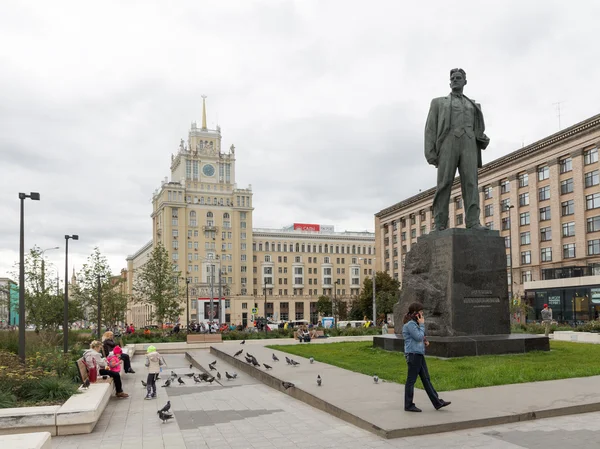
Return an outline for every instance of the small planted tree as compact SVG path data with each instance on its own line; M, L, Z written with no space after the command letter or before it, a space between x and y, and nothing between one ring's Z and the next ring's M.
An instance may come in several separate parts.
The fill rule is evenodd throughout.
M174 270L168 252L160 242L153 249L147 262L141 267L136 275L136 280L133 287L134 293L132 300L137 303L150 305L152 312L152 319L158 323L161 329L166 320L172 320L181 315L183 308L180 302L178 280L180 273Z
M332 316L332 302L330 298L327 296L323 295L318 298L316 306L318 312L321 316L325 316L328 317Z

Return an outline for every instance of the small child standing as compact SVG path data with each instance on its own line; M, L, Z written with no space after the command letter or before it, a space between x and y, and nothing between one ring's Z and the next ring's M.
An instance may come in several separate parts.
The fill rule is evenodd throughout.
M154 399L157 397L156 392L156 380L161 370L161 366L165 364L165 362L157 351L155 347L151 345L147 349L147 353L145 365L148 369L148 374L146 383L147 393L145 400Z

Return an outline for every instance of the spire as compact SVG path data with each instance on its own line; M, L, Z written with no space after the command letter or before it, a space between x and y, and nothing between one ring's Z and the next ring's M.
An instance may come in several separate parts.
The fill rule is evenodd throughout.
M206 95L202 95L203 102L202 117L202 129L205 130L207 129L206 118L206 111L205 100L207 97Z

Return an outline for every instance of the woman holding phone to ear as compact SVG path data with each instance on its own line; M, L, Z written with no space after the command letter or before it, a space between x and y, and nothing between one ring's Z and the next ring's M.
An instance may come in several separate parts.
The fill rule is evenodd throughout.
M405 348L404 352L408 367L407 379L405 386L405 403L404 407L405 411L416 412L422 412L413 402L414 394L414 385L418 377L420 377L427 394L436 410L438 410L451 404L439 398L437 393L431 383L425 359L425 349L429 344L425 336L425 330L423 309L423 305L419 303L413 303L409 305L408 313L404 316L402 333L404 340Z

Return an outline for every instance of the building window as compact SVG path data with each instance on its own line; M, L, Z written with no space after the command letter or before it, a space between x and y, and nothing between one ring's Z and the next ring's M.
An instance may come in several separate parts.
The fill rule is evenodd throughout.
M545 206L547 207L540 208L539 211L539 220L542 221L550 220L551 218L551 211L550 206Z
M411 238L416 238L416 229L411 229Z
M570 237L575 236L575 222L571 222L567 223L563 223L562 226L562 236L565 237Z
M485 186L484 187L484 199L491 199L493 195L493 191L491 186L489 185Z
M540 188L538 192L539 192L539 201L549 200L550 198L550 188L549 186L545 186L545 187Z
M584 152L584 164L587 165L597 162L598 162L598 148L594 148Z
M560 168L560 172L561 174L566 173L570 171L572 171L572 160L571 156L563 159L562 158L559 162Z
M463 214L457 214L456 217L456 225L458 226L463 224L464 223L463 218Z
M457 209L458 210L463 208L463 202L462 197L456 197L455 200L455 209Z
M563 245L563 257L564 259L571 258L575 258L576 256L576 250L574 242L569 244L567 244Z
M401 235L401 241L406 241L406 232L402 232Z
M502 199L500 209L502 213L503 212L508 211L510 206L510 199L506 198L508 199ZM527 195L528 197L528 194ZM527 201L528 203L528 200Z
M573 183L573 178L569 178L569 179L561 181L561 185L560 189L561 191L561 195L564 194L572 193L573 191L574 184Z
M552 248L550 247L546 248L542 248L541 251L541 261L544 262L551 262L552 260Z
M551 227L545 227L540 229L540 233L541 239L542 242L547 241L551 241L552 239L552 234Z
M529 225L530 223L530 216L529 212L525 212L520 214L520 226Z
M591 217L587 219L587 231L588 233L600 231L600 216L594 216L596 217Z
M526 270L528 271L524 271L521 273L521 277L522 283L526 282L530 282L532 279L532 274L530 270Z
M594 170L594 171L586 173L585 176L585 187L587 188L589 187L598 185L600 182L600 177L599 172L598 170Z
M562 216L566 216L574 214L574 200L569 200L561 203L562 212Z
M520 235L520 244L523 245L529 245L531 242L530 236L530 232L528 231L526 232L522 232Z
M599 208L600 206L600 193L595 193L586 196L586 210L590 210L592 209Z
M541 166L543 167L538 167L537 171L538 173L538 181L542 181L548 179L549 179L549 167L547 166Z
M245 309L249 308L248 307L248 304L246 303L242 303L242 307L240 308Z
M501 229L504 230L509 230L510 228L510 217L504 217L503 219L502 217Z
M487 204L489 205L485 205L484 212L485 217L488 217L493 216L493 204Z
M510 183L509 181L505 179L500 182L500 193L502 194L509 193L510 191Z
M588 241L588 255L600 255L600 239L594 239L596 240L592 240Z
M528 186L528 174L526 173L522 173L518 175L518 182L519 188L526 187Z
M505 248L510 248L511 243L510 238L510 236L506 236L504 237L505 243Z
M522 265L531 264L531 251L525 251L521 252L521 263Z
M493 222L486 222L485 225L489 230L493 230L494 228L494 226Z
M519 197L519 206L528 206L529 204L529 194L527 191L526 193L520 194Z

